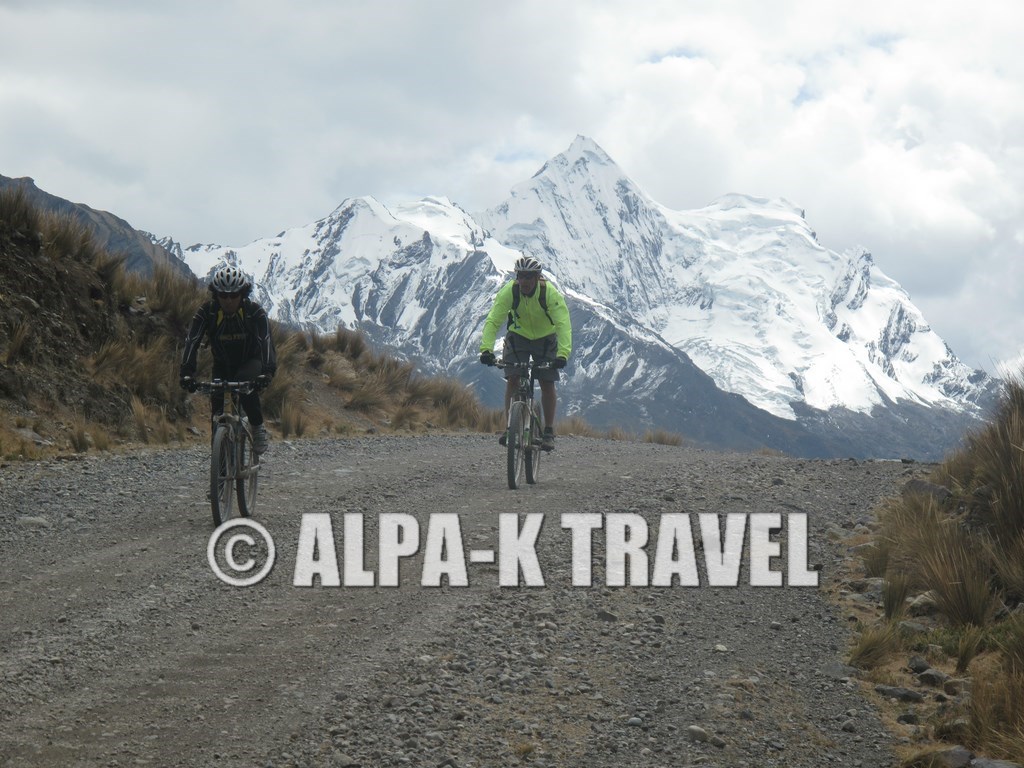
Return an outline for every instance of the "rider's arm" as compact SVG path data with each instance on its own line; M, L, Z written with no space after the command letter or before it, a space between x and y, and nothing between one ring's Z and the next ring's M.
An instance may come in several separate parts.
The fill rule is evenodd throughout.
M271 335L269 319L265 312L261 309L254 317L254 321L257 345L260 352L260 357L262 365L262 374L272 377L276 372L277 364L275 347Z
M568 360L572 350L572 331L570 317L567 305L561 293L557 290L552 290L549 283L548 294L548 309L555 326L558 342L557 356Z
M492 307L485 321L480 347L480 351L493 351L498 331L505 322L512 307L512 289L514 282L510 280L499 290L494 299Z
M180 368L180 375L193 376L196 370L199 346L206 331L207 321L206 305L204 304L199 307L194 316L189 330L185 336L184 347Z

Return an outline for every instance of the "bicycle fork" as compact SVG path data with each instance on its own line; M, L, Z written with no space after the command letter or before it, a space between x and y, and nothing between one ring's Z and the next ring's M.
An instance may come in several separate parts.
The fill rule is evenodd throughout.
M542 427L540 419L536 412L536 405L531 402L529 411L527 415L528 422L527 429L527 443L531 448L535 448L539 447L542 441Z
M535 406L532 400L525 399L518 401L513 401L513 403L520 402L524 406L522 410L524 422L522 428L522 445L527 450L531 450L535 447L540 445L542 438L539 421L536 417L535 410ZM513 426L512 421L512 417L513 409L510 407L507 423L507 430L506 434L511 435ZM538 429L534 429L535 425Z

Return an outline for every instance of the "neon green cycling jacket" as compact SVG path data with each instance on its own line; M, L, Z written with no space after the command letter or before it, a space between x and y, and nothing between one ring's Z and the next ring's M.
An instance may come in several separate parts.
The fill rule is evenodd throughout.
M539 298L541 290L539 282L532 296L521 293L517 310L512 313L514 279L507 282L496 294L492 307L485 321L480 351L492 351L500 328L508 321L511 312L512 318L508 330L530 340L540 339L555 333L558 341L557 356L568 360L572 347L572 334L569 312L562 294L550 281L546 281L545 295L547 311L541 306Z

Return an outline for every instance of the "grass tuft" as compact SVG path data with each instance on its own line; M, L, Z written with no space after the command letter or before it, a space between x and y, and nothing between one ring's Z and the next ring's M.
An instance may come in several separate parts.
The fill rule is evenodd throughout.
M415 430L421 419L421 415L420 411L416 406L405 404L398 407L393 413L391 417L391 427L394 429L404 429Z
M387 403L387 393L379 381L374 378L359 380L346 405L349 409L360 412L367 413L382 409Z
M90 438L85 421L76 415L70 430L70 440L72 448L76 453L84 453L88 451L90 446Z
M31 360L31 353L29 344L31 327L29 321L25 320L17 325L11 335L6 352L5 359L7 365L12 365L20 359Z
M644 438L644 442L651 443L674 446L681 446L683 442L682 436L662 429L654 429L646 432Z
M995 759L1018 760L1024 753L1024 674L995 669L990 669L974 676L971 694L967 705L969 720L967 745Z
M863 631L852 649L849 662L851 666L866 670L873 669L882 665L899 649L899 634L891 623L867 628Z
M30 201L24 189L19 188L0 190L0 233L9 238L18 238L26 240L39 240L42 226L42 216L39 210Z
M893 573L884 581L882 594L884 614L887 621L892 621L902 617L906 607L906 601L910 592L911 581L904 573Z
M618 441L634 441L635 437L620 426L613 426L607 430L604 436L606 439Z
M130 403L132 418L138 438L144 443L148 444L150 440L147 409L145 405L140 398L136 396L132 396Z
M301 437L306 433L308 426L308 421L303 411L299 406L292 402L288 402L283 406L279 422L279 426L283 437L287 438L294 434L297 437Z
M985 636L985 630L973 625L967 625L962 629L957 647L956 659L957 658L956 670L958 674L965 674L971 662L982 649Z
M557 433L561 435L571 435L579 437L597 437L599 433L595 430L581 417L577 413L567 418L560 420L557 425Z
M931 586L940 610L955 626L974 625L982 627L987 625L998 607L997 600L990 587L988 561L950 523L935 529L931 547L921 552L921 562L924 578Z

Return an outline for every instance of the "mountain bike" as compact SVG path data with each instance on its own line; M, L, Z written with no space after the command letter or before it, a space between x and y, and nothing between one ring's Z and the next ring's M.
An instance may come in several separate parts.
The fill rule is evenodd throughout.
M214 523L218 526L225 520L232 517L232 495L237 492L237 508L239 517L250 517L254 512L258 487L259 455L254 451L252 429L240 405L239 396L255 391L258 387L254 381L230 381L214 380L207 382L197 382L195 391L205 394L222 392L226 395L224 412L215 416L212 423L213 435L211 443L210 486L209 496Z
M507 427L507 476L509 488L514 490L522 485L523 479L529 484L534 484L538 481L544 425L542 409L534 398L536 371L553 367L550 362L536 362L531 366L497 360L494 367L506 369L518 369L519 384L510 404Z

